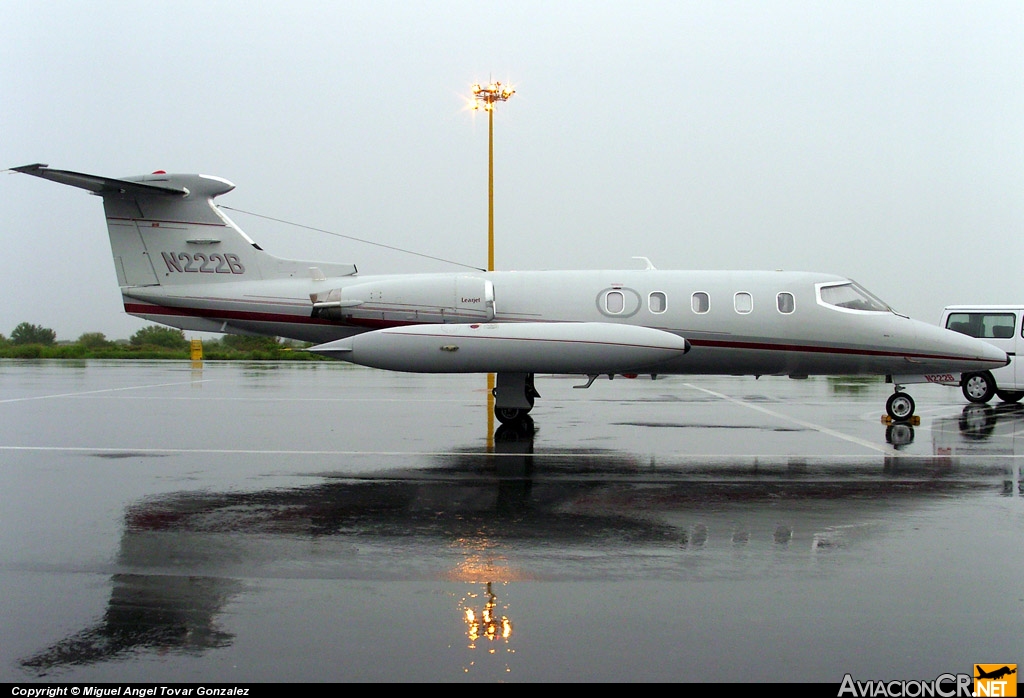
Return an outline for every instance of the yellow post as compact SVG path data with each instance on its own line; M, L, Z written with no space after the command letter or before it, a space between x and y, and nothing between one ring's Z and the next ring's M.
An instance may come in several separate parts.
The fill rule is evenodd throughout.
M202 383L201 381L203 364L203 353L202 340L193 338L190 342L190 350L192 373L193 383L193 387L201 387Z

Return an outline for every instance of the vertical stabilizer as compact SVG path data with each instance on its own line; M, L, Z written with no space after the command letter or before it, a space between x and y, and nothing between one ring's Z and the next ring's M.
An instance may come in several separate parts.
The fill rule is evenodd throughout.
M12 168L16 171L84 189L102 197L118 282L122 288L214 283L309 275L310 263L279 259L266 253L214 204L214 198L235 189L233 183L218 177L196 174L168 174L160 172L149 175L119 179L55 169L38 164ZM356 273L354 265L327 265L331 275L343 276Z

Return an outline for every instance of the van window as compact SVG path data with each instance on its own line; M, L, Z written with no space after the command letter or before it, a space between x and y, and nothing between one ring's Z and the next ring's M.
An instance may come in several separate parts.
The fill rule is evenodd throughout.
M661 292L654 292L649 295L649 310L653 313L664 313L667 308L667 298L665 293Z
M708 312L710 308L710 300L709 295L705 292L696 292L692 294L691 301L691 307L694 313L702 314Z
M795 299L792 293L786 292L780 292L777 296L777 307L780 313L787 314L793 313L795 309Z
M752 310L752 297L750 293L744 292L739 292L734 295L734 307L737 313L744 314L750 313Z
M1013 337L1016 324L1016 314L1007 312L958 312L949 314L946 323L946 328L973 337L985 339L1006 338Z

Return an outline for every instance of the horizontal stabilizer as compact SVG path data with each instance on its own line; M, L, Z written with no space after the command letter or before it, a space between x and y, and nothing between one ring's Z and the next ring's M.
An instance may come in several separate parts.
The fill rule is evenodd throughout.
M10 168L14 171L39 177L67 185L85 189L97 194L131 193L135 194L173 196L183 196L188 194L188 189L171 187L88 174L64 170L51 169L46 164L33 164L19 167Z
M391 370L436 373L513 372L579 374L640 372L685 354L691 348L687 340L672 333L650 328L608 323L520 323L452 324L418 325L377 330L313 347L310 351L362 365Z

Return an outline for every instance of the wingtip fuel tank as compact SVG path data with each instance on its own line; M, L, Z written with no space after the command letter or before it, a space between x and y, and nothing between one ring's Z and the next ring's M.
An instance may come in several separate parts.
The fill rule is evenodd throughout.
M503 372L577 373L582 374L642 372L686 353L691 348L686 339L666 331L644 327L590 322L439 324L388 328L365 333L313 347L310 351L370 367L411 372L448 373Z

